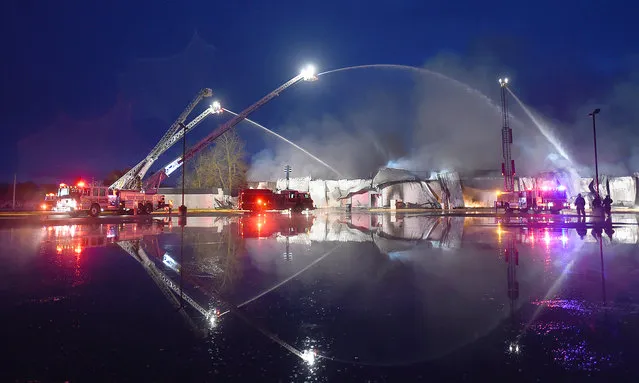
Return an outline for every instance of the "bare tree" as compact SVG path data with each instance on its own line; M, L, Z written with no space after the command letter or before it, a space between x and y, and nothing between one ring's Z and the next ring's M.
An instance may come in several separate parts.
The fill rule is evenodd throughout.
M233 129L219 137L216 141L214 146L200 154L194 162L191 171L187 172L186 183L187 187L200 188L214 188L218 187L223 189L225 193L232 193L246 182L246 174L248 167L245 159L246 155L244 148L244 143Z

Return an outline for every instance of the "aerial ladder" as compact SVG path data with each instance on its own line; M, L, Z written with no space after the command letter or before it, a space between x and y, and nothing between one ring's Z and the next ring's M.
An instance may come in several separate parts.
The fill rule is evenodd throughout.
M147 179L144 183L142 189L145 193L150 194L156 193L162 181L169 177L170 175L182 166L184 162L192 158L207 147L219 137L234 127L245 119L252 113L267 103L289 87L301 81L315 81L317 78L313 69L309 67L305 69L299 74L277 88L238 114L233 118L220 126L196 144L187 150L184 155L177 158ZM218 103L212 110L221 110Z
M501 168L504 179L504 190L497 192L496 208L499 207L505 208L507 212L520 208L520 193L515 191L514 185L515 169L515 163L512 157L512 145L513 143L512 130L509 126L509 120L506 95L508 84L508 78L499 79L501 90L502 128L501 132L502 154L502 160Z
M196 126L203 120L210 115L216 113L213 106L208 108L194 119L188 126L188 129L183 129L183 123L196 106L204 99L212 96L212 90L209 88L204 88L194 98L167 131L161 139L146 157L110 186L111 189L126 190L139 190L141 185L141 180L151 166L157 159L162 154L180 139L185 132Z

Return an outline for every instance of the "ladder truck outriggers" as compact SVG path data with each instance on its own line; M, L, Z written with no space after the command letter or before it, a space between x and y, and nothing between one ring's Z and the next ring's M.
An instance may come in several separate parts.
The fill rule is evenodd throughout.
M530 210L536 213L544 211L548 211L552 213L558 213L563 209L570 208L565 187L557 182L551 181L542 176L538 177L527 190L515 190L515 162L512 158L512 145L513 141L512 130L509 126L509 120L506 95L508 88L508 78L500 78L499 82L501 89L502 129L502 149L503 161L501 165L502 174L504 178L504 191L497 191L497 197L495 203L495 208L503 208L508 214L516 210L526 214Z

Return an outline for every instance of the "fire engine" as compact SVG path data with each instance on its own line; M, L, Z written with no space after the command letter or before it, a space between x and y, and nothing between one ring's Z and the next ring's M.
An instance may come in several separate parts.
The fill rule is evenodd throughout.
M536 213L544 211L548 211L554 214L558 214L561 210L570 208L570 204L568 200L565 186L561 185L554 187L544 185L540 187L531 188L525 191L519 191L506 193L498 191L498 207L503 207L507 212L511 212L515 210L525 213L531 210Z
M87 184L83 181L79 181L76 185L69 185L62 183L58 190L56 205L53 210L57 212L68 212L71 216L75 216L81 213L87 213L90 217L95 217L99 216L101 212L110 211L121 214L137 210L139 214L149 214L156 209L164 208L165 204L164 196L159 194L152 194L148 195L142 192L131 190L115 190L108 187L94 184Z
M530 197L532 210L536 212L547 211L554 213L558 213L563 209L570 208L570 204L568 201L567 194L565 186L561 185L554 187L544 185L540 188L535 188L526 192Z
M245 189L240 192L238 202L239 210L257 211L280 210L290 210L294 212L301 212L305 210L314 210L313 200L308 192L301 192L294 190L282 190L278 194L268 189Z

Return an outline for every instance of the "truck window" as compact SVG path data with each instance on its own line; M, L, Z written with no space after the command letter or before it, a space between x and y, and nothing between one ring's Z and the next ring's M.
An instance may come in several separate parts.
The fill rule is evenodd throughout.
M93 190L93 196L96 196L96 198L99 194L98 195L99 191L99 190L100 189L96 188L91 189Z
M106 188L100 188L99 191L100 194L98 194L102 197L106 196Z

